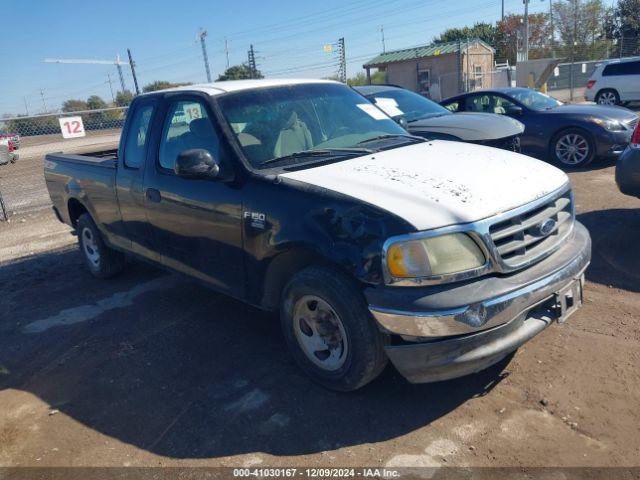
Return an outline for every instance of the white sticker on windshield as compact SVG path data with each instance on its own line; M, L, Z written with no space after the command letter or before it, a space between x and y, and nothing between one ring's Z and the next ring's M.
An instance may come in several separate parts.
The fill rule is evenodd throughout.
M380 110L375 106L371 104L358 104L357 106L373 118L377 120L388 120L388 117Z
M395 99L389 98L376 97L375 100L376 105L381 109L388 115L392 117L399 116L403 115L404 113L399 107Z

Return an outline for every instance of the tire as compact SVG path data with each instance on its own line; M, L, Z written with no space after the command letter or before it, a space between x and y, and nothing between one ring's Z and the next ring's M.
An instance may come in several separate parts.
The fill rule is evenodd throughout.
M620 105L620 98L618 92L612 89L605 89L598 92L595 99L596 103L603 105Z
M17 155L14 155L10 156L10 162L11 164L15 164L17 161L19 157Z
M550 145L550 156L557 164L563 167L576 168L585 166L592 162L595 157L595 143L591 135L585 130L578 128L570 128L557 133L553 138Z
M78 218L76 226L76 230L78 237L80 252L85 264L93 276L97 278L108 278L116 275L123 271L125 264L125 258L124 254L108 247L104 242L100 232L89 214L85 213Z
M378 329L371 316L362 293L354 282L337 270L313 266L309 267L295 275L285 287L281 298L280 315L283 334L295 361L314 381L327 388L339 391L353 391L372 381L384 370L388 360L383 348L390 339Z

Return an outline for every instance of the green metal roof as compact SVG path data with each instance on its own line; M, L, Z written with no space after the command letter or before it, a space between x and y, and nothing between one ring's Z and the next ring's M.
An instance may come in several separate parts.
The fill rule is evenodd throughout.
M373 67L386 64L398 62L427 57L455 53L459 51L460 47L465 51L467 41L465 40L460 42L456 41L421 46L405 49L386 52L377 56L363 65L365 67ZM470 44L480 43L493 51L495 50L485 42L477 38L468 40Z

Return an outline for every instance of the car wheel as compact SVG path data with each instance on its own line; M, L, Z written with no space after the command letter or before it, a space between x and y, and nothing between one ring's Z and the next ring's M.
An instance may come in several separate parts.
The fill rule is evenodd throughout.
M85 213L80 216L77 222L76 227L81 255L94 278L108 278L118 274L124 269L125 263L125 255L106 246L98 229L90 215Z
M615 90L607 89L608 90L603 90L598 93L596 99L596 103L603 105L617 105L621 102L618 94Z
M551 156L557 163L563 166L575 168L584 166L590 163L595 158L595 147L591 136L586 131L576 128L572 128L561 132L555 136L551 144Z
M388 336L380 332L373 320L360 290L354 282L337 270L318 267L310 267L296 274L284 289L281 302L281 324L286 342L297 364L316 382L330 389L341 391L353 391L370 382L381 373L388 361L383 346L389 342Z

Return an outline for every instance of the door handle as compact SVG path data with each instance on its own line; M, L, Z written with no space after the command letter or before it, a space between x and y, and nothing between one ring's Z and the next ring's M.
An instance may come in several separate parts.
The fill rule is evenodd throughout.
M146 190L146 197L150 202L159 203L161 200L161 194L159 190L153 188L149 188L147 189Z

